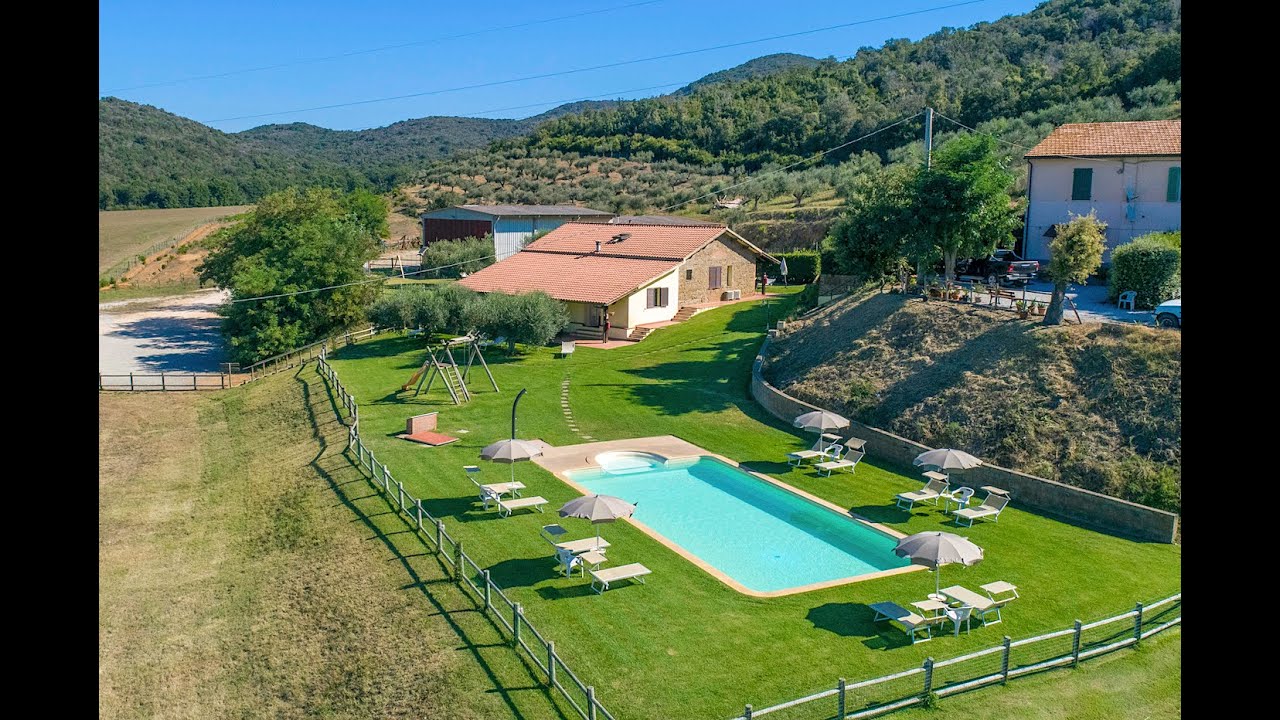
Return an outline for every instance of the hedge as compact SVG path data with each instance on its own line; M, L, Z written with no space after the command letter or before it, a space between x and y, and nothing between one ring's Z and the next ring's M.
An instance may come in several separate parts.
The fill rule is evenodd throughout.
M1109 275L1109 298L1116 302L1121 292L1136 290L1136 307L1151 308L1175 296L1180 289L1181 252L1160 239L1143 236L1112 251Z
M812 250L800 250L789 252L772 254L780 261L785 258L787 265L787 272L786 279L788 283L812 283L821 273L822 264L820 252ZM781 276L778 265L770 265L767 269L769 274Z

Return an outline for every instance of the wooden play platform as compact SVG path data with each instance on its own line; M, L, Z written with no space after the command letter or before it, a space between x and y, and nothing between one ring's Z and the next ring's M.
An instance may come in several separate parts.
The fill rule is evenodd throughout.
M396 436L399 438L432 446L440 446L455 442L460 438L443 434L435 431L437 426L438 416L437 411L409 418L406 423L406 432Z

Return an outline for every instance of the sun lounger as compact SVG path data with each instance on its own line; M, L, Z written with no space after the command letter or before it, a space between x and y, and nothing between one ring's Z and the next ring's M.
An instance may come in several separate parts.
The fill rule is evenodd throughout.
M544 512L543 506L549 501L539 495L534 497L509 499L505 500L499 498L496 502L501 515L505 517L509 517L513 510L530 507L536 507L540 512Z
M468 473L468 477L472 482L480 491L479 497L485 503L485 509L488 509L489 502L499 500L504 494L510 494L514 497L519 497L519 490L526 488L522 483L518 481L502 483L486 484L481 484L475 480L471 473Z
M591 586L599 595L608 589L611 583L626 579L634 579L644 585L643 576L652 572L640 563L633 563L622 566L598 570L591 570L590 574L592 578Z
M993 522L997 521L998 515L1007 505L1010 499L1007 495L989 494L978 507L958 509L955 513L955 521L958 526L962 517L967 520L967 525L971 527L975 519L990 517Z
M608 540L602 538L598 539L593 537L576 540L557 543L555 547L565 549L576 554L579 554L595 550L602 551L611 546Z
M799 467L806 460L820 459L825 460L839 447L839 436L823 432L809 449L787 454L788 464L793 467Z
M950 599L973 608L973 612L978 614L979 618L986 624L994 624L1002 621L1001 608L1017 597L1016 595L996 600L986 595L982 595L957 585L941 589L941 594ZM988 622L987 616L993 612L997 620Z
M933 626L938 626L946 622L948 618L945 614L928 617L918 615L892 602L879 602L868 606L876 612L873 622L892 621L900 623L909 635L912 645L916 640L917 633L923 630L926 636L924 641L931 639Z
M834 470L844 469L848 469L850 473L853 473L856 466L865 455L865 451L855 450L848 450L843 458L836 458L830 461L817 463L815 467L822 471L829 477Z
M926 486L921 490L901 493L896 496L896 504L902 508L902 503L907 502L906 509L910 510L916 502L931 501L936 505L939 497L949 489L949 483L945 480L940 480L936 478L931 478Z

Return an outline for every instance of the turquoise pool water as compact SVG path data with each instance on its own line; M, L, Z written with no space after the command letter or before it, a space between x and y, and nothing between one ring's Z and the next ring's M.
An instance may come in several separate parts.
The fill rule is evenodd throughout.
M637 504L634 518L747 588L759 592L775 591L906 566L910 563L893 555L896 540L852 519L708 456L663 462L635 455L618 460L615 453L603 469L569 471L568 477L591 492L617 496Z

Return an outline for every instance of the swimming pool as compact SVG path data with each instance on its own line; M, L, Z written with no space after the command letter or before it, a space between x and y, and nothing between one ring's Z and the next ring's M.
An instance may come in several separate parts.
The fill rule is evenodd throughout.
M603 467L568 471L564 475L589 492L617 496L637 504L633 518L674 545L750 592L771 593L907 567L909 563L893 554L896 539L852 518L709 456L670 460L645 453L603 453L596 460Z

